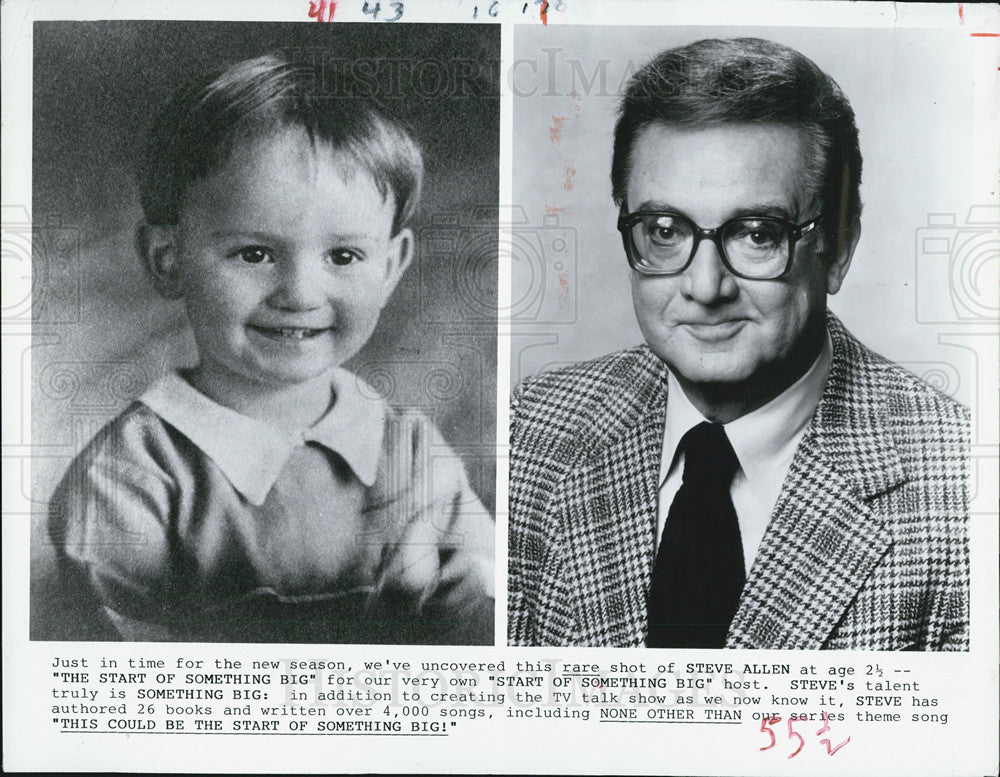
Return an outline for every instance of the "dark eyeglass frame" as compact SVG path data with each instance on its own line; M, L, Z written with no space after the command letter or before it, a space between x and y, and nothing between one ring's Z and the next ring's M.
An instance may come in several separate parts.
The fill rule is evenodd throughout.
M796 243L817 226L822 218L821 214L798 225L781 217L748 214L729 219L718 227L710 229L702 228L685 215L670 211L644 210L627 213L623 203L616 226L621 234L627 259L631 268L642 275L673 276L682 274L690 266L702 240L707 239L713 242L727 271L736 277L748 280L776 280L788 273L794 259ZM732 266L722 242L722 235L731 224L749 220L764 221L782 226L787 233L789 246L787 263L779 273L765 276L754 276L741 273ZM665 216L683 221L692 227L693 240L690 255L682 266L675 270L658 270L643 264L632 238L632 228L643 219L650 216L659 217Z

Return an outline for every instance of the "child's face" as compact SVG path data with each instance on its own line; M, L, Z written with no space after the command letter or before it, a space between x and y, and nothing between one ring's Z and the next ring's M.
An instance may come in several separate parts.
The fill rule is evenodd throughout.
M237 147L226 167L191 186L186 195L167 264L172 258L178 292L183 297L200 353L198 372L215 384L239 391L240 381L282 387L314 381L326 382L325 374L358 352L373 332L383 308L410 258L413 237L407 229L392 237L393 197L382 198L369 174L320 145L314 148L302 130L291 129L259 141Z

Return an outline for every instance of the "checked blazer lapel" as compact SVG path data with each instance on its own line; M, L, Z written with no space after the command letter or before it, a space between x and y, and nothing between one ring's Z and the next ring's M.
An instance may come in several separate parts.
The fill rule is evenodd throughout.
M576 467L572 468L563 484L562 496L565 551L564 572L573 601L574 633L567 635L572 644L589 645L639 646L644 643L646 628L646 597L655 553L657 492L666 398L666 371L659 359L647 350L637 371L622 381L620 394L608 396L604 407L592 416L599 425L582 438L591 440Z
M879 367L831 314L827 323L833 343L833 361L827 385L812 422L798 448L730 628L726 646L732 648L820 649L891 544L891 535L871 509L869 501L906 480L888 425L878 378Z

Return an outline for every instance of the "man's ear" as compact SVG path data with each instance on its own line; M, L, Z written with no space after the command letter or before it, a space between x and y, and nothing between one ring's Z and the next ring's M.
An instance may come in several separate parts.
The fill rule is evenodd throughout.
M853 223L841 232L834 247L832 260L827 270L827 292L831 295L836 294L841 288L852 261L853 255L859 240L861 231L860 220L855 218Z
M391 240L387 257L387 261L384 281L382 307L386 304L403 274L412 261L415 246L413 232L408 228L403 228Z
M151 225L143 222L136 229L136 248L155 287L162 296L168 299L176 299L182 296L182 288L179 275L178 254L176 243L176 227L168 225Z

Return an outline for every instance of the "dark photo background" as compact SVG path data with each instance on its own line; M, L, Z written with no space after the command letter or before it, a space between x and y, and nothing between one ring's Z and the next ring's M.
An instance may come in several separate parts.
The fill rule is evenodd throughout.
M167 369L192 364L196 356L180 303L161 300L147 279L132 244L141 213L133 170L154 114L182 82L207 69L277 50L322 65L321 91L332 96L346 89L375 97L410 127L425 154L425 186L415 223L417 255L389 303L371 340L346 366L376 386L397 408L420 410L432 418L465 465L474 489L491 512L495 509L497 236L499 125L499 27L482 25L404 25L126 21L122 22L47 22L34 24L33 174L32 500L32 637L39 638L38 606L47 599L53 555L45 530L47 500L72 458L97 431Z

